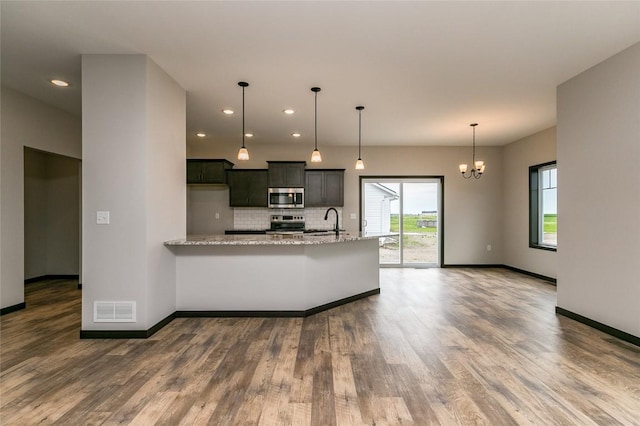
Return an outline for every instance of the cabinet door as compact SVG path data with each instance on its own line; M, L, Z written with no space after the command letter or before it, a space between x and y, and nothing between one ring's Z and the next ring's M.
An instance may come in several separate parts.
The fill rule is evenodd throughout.
M203 183L225 183L225 172L224 165L219 162L202 162L202 177Z
M238 171L228 171L229 197L229 205L232 207L241 207L245 206L249 203L248 194L249 180L246 172Z
M305 163L293 163L287 164L286 171L286 179L288 187L305 187Z
M269 162L268 186L271 187L279 188L294 187L305 187L305 162Z
M324 186L323 201L325 206L343 206L344 202L344 172L340 171L325 171L323 180Z
M268 187L267 170L235 170L228 172L229 192L229 203L230 207L267 207L268 203L268 198L267 191Z
M254 207L268 207L268 176L266 171L259 170L249 174L250 183L249 188L249 206Z
M286 163L270 163L268 171L268 186L275 188L283 187L287 187L287 172Z
M323 177L324 173L320 171L307 171L306 174L305 199L305 207L316 207L323 206Z
M202 166L200 161L187 160L186 169L186 174L187 184L196 183L200 183L202 175Z
M187 184L222 184L226 183L226 177L225 170L231 169L234 164L226 160L212 159L187 159L186 167L187 171Z

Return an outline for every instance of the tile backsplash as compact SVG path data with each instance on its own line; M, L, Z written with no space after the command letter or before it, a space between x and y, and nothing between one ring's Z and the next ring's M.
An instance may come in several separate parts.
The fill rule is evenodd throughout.
M234 229L241 230L258 230L269 229L271 215L297 215L303 212L306 224L306 229L328 230L333 229L335 222L335 213L331 212L327 221L323 220L327 208L306 208L302 210L295 209L277 209L255 208L234 208ZM342 208L338 207L336 209L339 214L339 222L341 229L343 224Z

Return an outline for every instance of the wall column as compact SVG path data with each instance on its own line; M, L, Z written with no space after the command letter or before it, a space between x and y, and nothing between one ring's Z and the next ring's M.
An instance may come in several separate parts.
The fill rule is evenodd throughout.
M163 246L162 241L184 237L186 229L185 140L186 92L145 55L82 55L83 97L83 191L82 195L83 209L83 295L82 330L147 330L175 311L175 263L169 250ZM136 302L136 322L93 322L93 310L95 301ZM97 224L97 212L109 212L109 224Z

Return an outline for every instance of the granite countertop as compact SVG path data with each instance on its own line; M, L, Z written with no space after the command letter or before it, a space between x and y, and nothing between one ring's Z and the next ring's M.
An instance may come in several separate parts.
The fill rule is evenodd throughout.
M314 234L290 234L284 233L277 235L193 235L183 239L168 241L164 243L167 246L226 246L267 245L312 245L336 243L374 239L378 239L380 236L364 236L347 233L342 233L337 237L333 232L329 233L322 233Z

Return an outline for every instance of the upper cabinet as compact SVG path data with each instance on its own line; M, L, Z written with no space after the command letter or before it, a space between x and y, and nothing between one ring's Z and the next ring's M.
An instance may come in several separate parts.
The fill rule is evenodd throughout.
M268 161L268 187L277 188L288 188L305 187L305 170L306 162L278 161Z
M227 176L229 188L229 203L230 207L268 207L268 175L267 170L261 169L235 169L227 172Z
M315 169L306 171L305 202L305 207L339 207L344 205L344 169Z
M186 168L186 172L187 184L223 184L227 183L226 176L226 170L231 170L234 164L224 159L187 159Z

